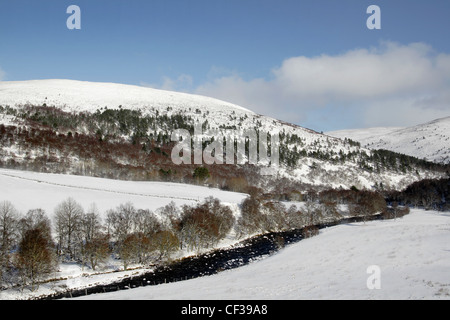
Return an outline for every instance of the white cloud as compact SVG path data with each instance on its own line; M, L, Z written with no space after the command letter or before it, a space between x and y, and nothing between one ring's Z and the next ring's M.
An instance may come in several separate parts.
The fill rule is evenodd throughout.
M141 86L150 87L163 90L176 91L180 91L180 92L192 90L193 80L191 76L186 74L182 74L175 79L173 79L169 77L164 77L162 80L162 84L152 84L144 82L141 82Z
M450 54L438 54L428 45L421 43L402 45L386 41L376 48L352 50L337 56L323 55L311 58L302 56L287 59L278 67L273 69L270 80L260 78L246 81L236 74L217 78L197 87L196 92L229 101L249 108L257 112L300 124L308 119L308 115L322 111L329 112L330 106L335 106L341 112L348 112L348 118L353 117L353 123L359 123L363 126L398 125L411 125L442 116L449 116L450 110ZM320 123L314 129L321 130ZM356 106L360 112L353 112Z
M393 126L410 126L427 122L436 119L449 116L450 114L450 109L448 106L444 109L433 103L425 104L418 103L420 98L414 97L406 98L404 97L396 98L392 98L381 99L371 102L366 103L364 106L364 111L361 118L360 127Z
M245 107L249 107L253 110L262 113L270 113L276 102L277 90L276 86L260 78L247 81L236 75L232 75L215 79L196 88L196 93L219 98L231 102L236 102Z
M440 71L433 66L433 62L428 56L430 49L423 45L413 45L405 47L390 44L383 50L371 50L361 49L348 52L340 56L329 56L325 55L313 58L299 57L286 60L280 68L274 71L278 83L291 95L302 98L306 97L313 100L317 97L326 96L330 99L349 100L412 92L419 87L430 87L440 80Z

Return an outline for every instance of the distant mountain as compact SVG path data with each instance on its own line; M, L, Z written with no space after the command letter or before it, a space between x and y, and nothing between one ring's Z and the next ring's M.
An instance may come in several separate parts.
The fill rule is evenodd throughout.
M360 142L362 146L371 149L384 149L439 163L450 164L450 116L429 122L410 127L380 128L357 129L329 132L326 134L344 139L347 138Z
M36 171L73 174L131 180L158 180L189 183L207 183L212 186L235 191L244 191L247 186L256 186L268 192L287 194L296 190L322 190L327 188L390 189L401 189L413 182L426 178L437 178L443 176L447 170L444 166L390 152L380 152L363 147L353 139L340 139L259 114L240 106L208 97L129 85L68 80L34 80L32 81L0 82L0 167ZM176 129L185 129L194 134L194 124L200 122L204 130L216 130L220 132L246 130L260 133L265 132L279 137L279 154L280 166L269 176L263 175L261 170L266 169L264 164L202 164L209 170L202 181L193 173L199 165L189 164L175 165L170 156L176 142L171 140L171 133ZM203 150L212 141L203 138Z

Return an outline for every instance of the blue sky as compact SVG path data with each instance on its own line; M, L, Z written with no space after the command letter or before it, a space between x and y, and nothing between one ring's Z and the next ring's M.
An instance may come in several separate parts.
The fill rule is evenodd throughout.
M260 113L296 123L319 131L372 126L396 126L411 125L450 114L450 98L448 92L450 80L450 42L447 34L450 29L450 0L370 0L127 0L70 0L0 0L0 80L8 81L59 78L132 84L208 95L239 104ZM370 30L366 27L367 7L376 3L381 9L381 30ZM73 3L81 8L81 30L68 30L66 8Z

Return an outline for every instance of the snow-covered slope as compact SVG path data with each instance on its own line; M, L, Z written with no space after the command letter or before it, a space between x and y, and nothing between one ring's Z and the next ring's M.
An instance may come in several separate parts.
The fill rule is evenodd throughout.
M86 212L95 206L103 224L107 219L108 210L114 209L123 204L130 203L137 209L149 210L161 218L160 209L172 202L178 207L185 205L196 205L208 197L213 197L219 199L221 203L228 206L237 217L240 213L239 204L248 196L245 194L225 191L207 187L177 183L124 181L82 176L42 173L4 169L0 169L0 205L7 201L18 211L19 216L24 216L29 210L42 209L50 220L54 221L54 211L57 206L70 197L78 203ZM76 288L83 285L95 284L99 282L108 283L137 272L148 272L152 267L145 267L139 266L139 270L121 270L120 261L111 258L98 275L93 275L98 272L77 263L61 263L51 278L66 279L59 282L53 282L49 286L43 285L37 292L23 292L14 287L7 290L0 286L0 300L9 299L21 299L39 296L45 294L51 294L57 291L59 284L63 288L71 287ZM231 236L223 240L217 246L226 246L240 241ZM186 251L179 251L172 258L177 258L193 253Z
M106 211L131 201L136 208L147 209L154 211L165 206L173 201L178 207L185 204L192 205L203 200L208 197L212 196L230 205L237 205L247 196L244 194L224 191L217 189L200 186L177 183L159 182L144 182L115 180L100 178L70 175L42 173L4 169L0 169L0 201L10 201L20 212L25 213L29 210L39 208L44 210L52 218L55 207L69 197L71 197L87 210L91 204L95 204L103 218L106 218Z
M338 299L360 300L373 299L450 299L450 216L430 211L413 210L410 214L400 219L341 225L321 230L319 235L290 246L273 256L240 268L222 272L216 275L173 283L139 288L111 293L86 296L79 299L163 299L245 300ZM378 270L380 285L379 290L370 286L372 278L376 276L373 270Z
M207 120L212 130L222 125L238 124L237 129L252 129L259 119L259 129L274 133L284 130L289 132L293 131L302 135L309 142L316 140L319 133L292 124L284 123L272 118L259 115L241 106L205 96L162 90L139 86L111 83L94 82L58 79L48 80L10 81L0 81L0 105L14 107L28 104L54 106L68 112L94 112L101 108L117 109L121 107L129 109L142 111L144 115L149 114L169 115L177 113L189 114L196 120L203 121Z
M115 108L122 106L132 109L149 108L165 108L170 107L179 108L206 109L219 111L225 108L247 113L253 113L249 110L227 102L203 96L168 91L138 86L120 84L54 79L48 80L12 81L0 81L0 105L16 105L25 104L57 106L69 111L95 111L101 107Z
M345 129L336 131L326 132L326 134L343 139L345 138L349 138L356 141L363 143L367 140L372 138L376 136L385 136L389 134L398 130L404 129L404 127L373 127L375 128L351 129Z
M222 300L263 299L450 299L450 216L446 213L412 209L410 214L398 219L348 224L322 229L318 236L288 246L275 255L239 268L222 272L216 275L163 285L140 288L107 294L89 295L85 299L214 299ZM236 208L246 195L197 186L169 183L120 181L88 177L28 172L0 169L0 201L9 200L22 214L30 209L43 208L51 219L55 206L70 196L87 209L94 202L104 220L106 211L130 200L137 208L156 210L172 201L179 205L192 203L211 195ZM15 289L0 291L0 299L17 299L52 293L60 287L75 289L112 281L139 273L139 269L94 275L92 270L75 264L63 264L54 276L68 279L41 285L37 292ZM367 286L367 280L373 273L367 273L367 268L374 265L380 268L381 289L370 290ZM149 271L144 268L141 272Z
M335 131L326 133L332 136L338 137L342 139L346 137L360 142L362 146L372 149L384 149L413 156L419 158L423 158L431 161L445 163L450 163L450 117L446 117L426 123L410 127L402 128L395 127L391 128L373 128Z
M101 108L117 109L121 107L140 111L144 114L164 114L171 115L177 113L189 114L193 119L203 121L207 119L210 129L216 129L222 126L235 125L237 129L253 129L257 124L259 129L273 134L283 131L287 133L296 133L305 139L305 143L309 144L318 140L339 140L321 135L314 131L293 124L285 123L269 117L259 115L241 106L205 96L162 90L145 87L112 83L106 83L71 80L53 79L49 80L9 81L0 81L0 106L9 106L14 107L28 104L54 106L68 112L94 112Z
M408 173L399 172L390 168L382 168L381 172L374 173L375 163L367 163L367 156L370 150L328 135L321 134L312 130L255 113L243 107L208 97L122 84L89 82L70 80L30 80L32 81L0 82L0 105L22 110L14 116L8 113L7 108L3 108L4 112L0 116L0 124L25 128L29 123L23 115L30 111L20 107L26 105L55 107L75 115L79 112L95 113L101 109L114 109L139 110L143 116L159 117L179 115L188 116L191 121L199 120L209 129L217 129L256 130L274 135L279 134L281 142L280 154L285 165L272 175L305 185L321 188L348 188L352 186L369 189L380 183L387 188L401 189L413 182L426 177L433 178L440 177L442 173L419 168ZM12 138L5 140L0 152L0 160L4 163L16 163L25 167L27 161L31 163L43 155L46 146L30 148L25 137L20 144ZM63 159L68 164L58 172L79 173L80 154L73 154L73 150L64 150L51 146L55 151L51 155L57 161L62 161L61 154L69 154ZM96 131L86 132L86 127L70 128L71 133L89 134L94 137ZM68 135L68 130L53 128L55 134ZM260 179L259 183L267 182L262 187L275 186L273 182L266 179ZM146 133L148 138L150 134L159 135L155 131ZM18 131L10 132L12 136L18 135ZM129 164L128 160L121 160L124 165ZM131 135L122 137L131 141ZM166 129L159 127L160 132Z

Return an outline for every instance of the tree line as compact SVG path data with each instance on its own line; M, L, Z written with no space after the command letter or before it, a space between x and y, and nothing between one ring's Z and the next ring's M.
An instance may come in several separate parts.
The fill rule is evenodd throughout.
M30 284L32 288L57 268L60 262L75 261L94 270L111 258L119 259L126 270L132 263L145 264L165 261L179 249L198 250L211 247L226 236L234 225L234 216L228 206L221 204L219 200L211 197L194 206L185 205L179 208L172 202L159 210L158 215L148 209L136 209L132 203L125 203L106 212L106 217L103 222L99 212L94 203L86 210L72 198L65 199L54 210L53 220L49 219L44 210L40 209L29 210L25 215L21 215L9 201L0 202L0 286L7 284Z
M36 105L26 105L15 108L0 105L0 113L17 119L20 125L8 125L0 124L0 145L4 147L0 152L0 167L27 170L75 174L129 180L160 180L187 183L196 183L192 173L196 166L182 165L174 165L170 156L174 143L171 139L171 133L175 129L186 129L192 134L194 130L193 110L176 111L165 114L163 110L151 109L151 115L138 110L131 110L121 106L115 109L102 108L92 112L71 113L45 104L40 106ZM310 175L317 175L317 171L322 175L328 174L320 163L327 162L335 164L354 163L359 170L371 173L381 173L388 171L411 175L419 175L420 169L437 173L446 171L449 167L385 150L373 150L368 153L360 148L359 144L349 139L343 141L330 137L318 135L315 141L308 142L299 135L282 130L279 134L280 163L287 168L295 168L306 159L318 160L311 166ZM219 188L230 187L231 180L235 177L247 177L251 174L257 178L256 183L248 182L252 185L257 185L265 179L250 166L221 165L210 169L210 183ZM250 125L257 131L261 123L259 119ZM204 117L202 128L209 128L208 119ZM338 180L337 176L328 179ZM344 148L338 149L338 144Z
M0 286L23 285L30 285L33 290L37 284L56 270L60 263L70 261L95 270L112 259L119 260L125 270L134 264L143 265L166 262L178 251L198 252L215 247L219 242L227 237L238 239L260 234L305 228L305 237L317 234L318 230L315 225L325 222L338 221L345 215L367 217L379 213L386 213L386 203L379 193L368 191L349 190L341 191L331 190L308 196L303 201L287 207L286 203L266 198L258 188L249 188L249 196L243 200L238 213L233 213L229 206L212 197L196 204L179 206L172 202L154 212L147 209L138 209L130 202L121 204L101 215L94 203L86 211L74 198L68 198L56 206L51 220L43 209L31 209L24 215L20 214L9 201L0 202ZM347 209L340 208L340 204L345 204Z
M441 179L425 179L411 184L405 189L401 191L393 191L386 194L387 202L398 203L409 206L422 208L426 210L431 210L446 211L450 210L450 178L445 178Z

